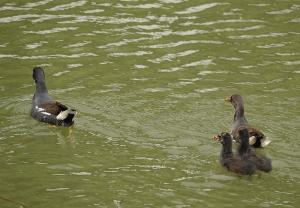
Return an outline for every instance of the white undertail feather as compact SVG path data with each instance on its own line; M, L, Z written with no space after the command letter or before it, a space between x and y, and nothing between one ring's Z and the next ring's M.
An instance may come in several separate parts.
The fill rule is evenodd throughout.
M38 112L45 111L45 109L43 108L41 108L37 106L34 107L36 108Z
M69 109L68 109L64 111L62 111L55 117L59 120L63 120L67 118L69 114L75 114L76 112Z
M37 110L37 111L45 115L52 115L50 113L46 112L47 111L43 108L41 108L37 106L35 107Z
M42 114L47 115L52 115L50 113L46 112L41 112Z
M264 137L261 141L261 146L264 147L268 146L271 142L271 140L270 139L266 137L265 139Z
M256 141L256 137L255 136L251 136L250 138L249 136L249 145L254 145Z

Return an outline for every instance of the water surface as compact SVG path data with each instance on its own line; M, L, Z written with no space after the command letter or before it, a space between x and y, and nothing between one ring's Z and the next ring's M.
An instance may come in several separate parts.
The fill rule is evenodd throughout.
M222 2L177 0L143 1L130 0L110 1L66 1L41 0L27 2L2 0L0 4L0 117L0 207L73 207L236 207L297 207L299 203L300 160L298 134L300 119L299 69L300 1L261 1L243 2L231 0ZM261 173L251 177L239 177L224 170L219 164L220 144L210 140L212 135L230 129L234 108L224 102L224 98L234 93L240 93L244 98L247 118L252 125L262 130L273 142L269 147L258 152L272 158L274 168L270 174ZM49 127L32 119L29 115L34 87L31 68L38 65L45 68L47 82L51 95L56 99L79 110L73 129Z

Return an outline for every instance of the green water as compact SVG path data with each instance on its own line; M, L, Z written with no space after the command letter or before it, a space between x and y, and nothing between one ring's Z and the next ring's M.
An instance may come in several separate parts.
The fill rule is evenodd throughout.
M300 93L300 1L240 1L230 0L222 2L175 0L146 1L138 0L100 1L83 0L79 1L62 1L47 0L33 1L1 0L0 7L0 208L24 207L37 208L41 207L54 208L113 207L119 208L146 207L264 207L299 207L300 156L299 151ZM262 130L273 141L270 146L258 152L272 158L274 170L268 174L261 173L251 177L239 177L224 170L219 163L220 144L210 140L212 134L230 130L233 113L233 107L224 102L224 98L235 93L243 94L247 118L252 125ZM32 76L32 68L37 65L44 66L48 86L54 98L78 110L75 124L72 130L64 128L52 128L29 117L34 86Z

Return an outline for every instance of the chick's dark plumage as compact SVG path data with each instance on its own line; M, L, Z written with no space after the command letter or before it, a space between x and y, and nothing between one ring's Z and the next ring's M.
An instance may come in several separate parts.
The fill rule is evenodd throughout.
M231 137L229 133L222 133L219 137L219 141L220 141L222 145L222 149L220 155L220 161L222 166L223 166L229 171L236 173L240 175L252 175L255 171L255 167L253 163L248 160L248 158L243 158L233 154L232 149L232 142Z
M242 129L237 133L239 133L239 137L241 141L241 142L238 148L238 153L241 158L251 161L255 166L256 169L262 171L266 172L270 172L272 170L271 159L268 158L264 156L256 154L254 149L250 148L248 140L249 138L249 134L247 129Z

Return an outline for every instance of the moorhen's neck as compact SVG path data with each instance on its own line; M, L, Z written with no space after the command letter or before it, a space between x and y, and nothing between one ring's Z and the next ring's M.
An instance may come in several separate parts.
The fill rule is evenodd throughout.
M43 80L41 81L36 81L36 93L48 93L47 87L45 81Z
M249 137L248 130L246 129L244 129L239 132L240 142L240 144L238 148L238 152L241 156L245 154L249 151L250 148L249 143Z
M241 154L241 156L247 153L248 153L249 149L250 148L248 139L239 138L241 139L241 140L240 144L238 148L238 152L240 156Z
M244 117L244 107L242 102L237 102L239 103L236 103L234 107L235 107L234 121L235 119L236 121L236 119Z
M222 149L222 153L221 151L222 157L222 158L226 158L231 156L233 155L232 148L232 143L230 142L223 144Z

